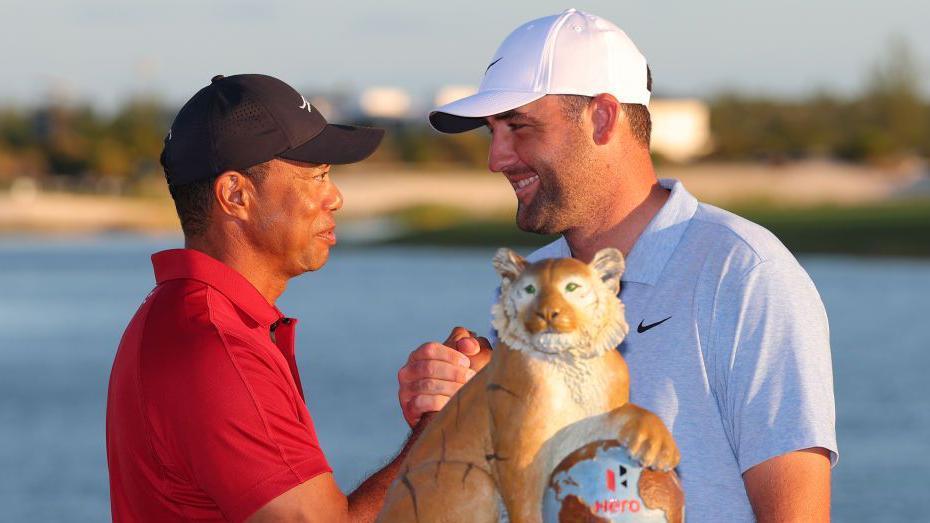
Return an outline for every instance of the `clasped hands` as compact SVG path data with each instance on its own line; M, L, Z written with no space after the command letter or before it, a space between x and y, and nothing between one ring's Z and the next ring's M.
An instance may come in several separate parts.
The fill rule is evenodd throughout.
M454 327L445 342L428 342L421 345L411 352L406 363L397 373L399 388L398 397L405 421L413 428L424 414L441 410L455 393L489 362L491 355L491 346L489 341L462 327Z

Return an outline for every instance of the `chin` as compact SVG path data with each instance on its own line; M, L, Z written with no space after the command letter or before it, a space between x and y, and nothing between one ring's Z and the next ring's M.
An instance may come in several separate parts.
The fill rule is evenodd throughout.
M551 355L564 353L574 348L577 343L577 336L573 333L563 333L546 332L537 334L531 337L533 349L544 354L549 354Z
M316 271L322 268L327 262L329 258L329 250L327 249L322 252L318 251L311 254L304 260L302 273Z
M544 235L549 235L560 234L562 231L558 229L558 228L544 222L535 216L522 216L518 211L516 222L518 228L522 231L532 233Z
M315 271L321 269L327 263L328 259L328 255L321 259L317 259L312 262L309 266L309 271Z
M537 200L541 196L537 194L535 199L528 205L518 204L516 215L516 223L519 229L523 231L537 234L548 235L561 234L567 229L558 223L560 214L559 209L551 206L542 204Z

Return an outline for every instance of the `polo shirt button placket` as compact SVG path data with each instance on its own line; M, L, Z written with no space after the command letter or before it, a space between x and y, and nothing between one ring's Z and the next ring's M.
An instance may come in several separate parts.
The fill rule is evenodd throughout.
M303 390L296 362L295 351L295 334L296 320L292 318L282 317L272 325L276 327L273 330L275 344L280 351L284 355L289 367L296 386L303 398Z

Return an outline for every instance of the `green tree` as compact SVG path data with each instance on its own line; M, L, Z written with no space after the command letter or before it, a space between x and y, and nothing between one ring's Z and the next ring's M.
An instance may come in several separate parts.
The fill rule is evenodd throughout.
M902 39L893 39L882 58L874 65L868 78L865 93L852 110L859 113L860 121L858 132L853 135L852 146L862 152L865 157L878 158L904 154L929 153L926 147L930 126L927 107L921 96L921 67L907 42Z

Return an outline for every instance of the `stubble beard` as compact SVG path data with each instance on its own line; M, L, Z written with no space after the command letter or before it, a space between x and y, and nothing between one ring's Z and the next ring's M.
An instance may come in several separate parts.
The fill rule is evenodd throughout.
M597 191L591 190L597 187L595 170L585 144L576 136L555 158L565 158L558 167L553 167L551 163L540 162L535 170L539 177L539 186L530 204L518 203L516 217L517 227L526 232L548 235L561 234L591 219L590 214L591 202L596 201Z
M550 169L538 169L537 173L539 177L539 186L532 200L528 205L518 201L516 220L518 228L526 232L549 235L563 233L563 212L567 209L563 203L562 190L555 178L555 173Z

